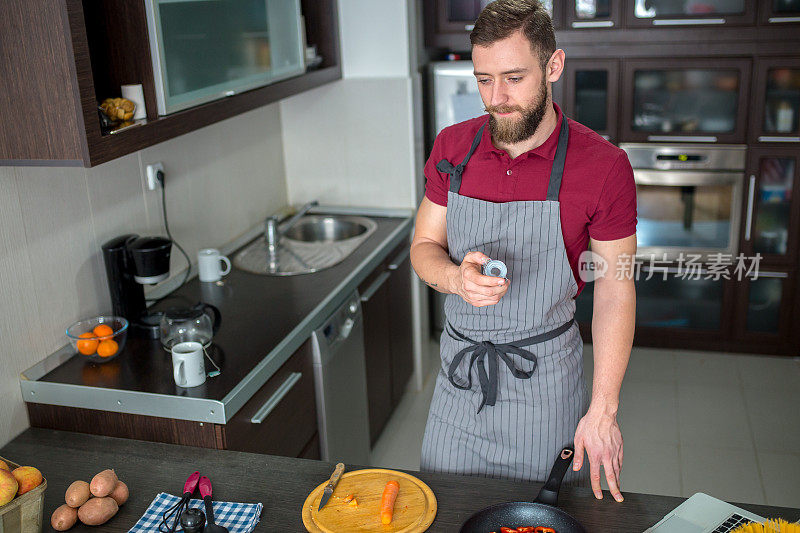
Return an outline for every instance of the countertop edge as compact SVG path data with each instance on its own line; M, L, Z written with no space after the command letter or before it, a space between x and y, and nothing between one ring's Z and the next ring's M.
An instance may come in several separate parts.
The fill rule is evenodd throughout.
M153 416L200 422L226 424L292 355L331 312L341 305L366 277L405 236L409 234L413 225L413 209L391 209L321 206L313 211L335 214L356 214L364 216L378 216L405 219L333 290L279 343L220 401L209 399L83 386L39 381L41 377L75 355L68 344L19 374L20 388L25 402L91 409L138 415ZM225 253L229 253L258 236L261 230L260 224L220 249Z

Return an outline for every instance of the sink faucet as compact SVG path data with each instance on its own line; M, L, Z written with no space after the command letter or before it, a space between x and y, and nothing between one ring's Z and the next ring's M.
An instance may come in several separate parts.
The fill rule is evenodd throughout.
M288 219L282 231L278 229L279 220L277 216L271 216L266 219L265 226L265 235L268 250L271 258L274 258L277 251L278 243L280 239L301 217L305 215L314 207L319 205L319 201L315 200L302 206L295 215Z

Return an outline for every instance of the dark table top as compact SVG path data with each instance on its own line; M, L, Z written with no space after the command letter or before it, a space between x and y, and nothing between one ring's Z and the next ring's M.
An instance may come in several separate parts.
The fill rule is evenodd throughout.
M235 268L224 279L224 285L202 283L195 277L170 297L157 304L154 309L191 306L200 301L215 305L222 314L221 326L208 352L221 369L221 374L199 387L188 389L177 387L174 382L170 355L157 340L143 339L129 335L124 351L113 360L102 364L89 362L76 355L44 376L39 381L168 395L199 397L222 401L242 380L255 367L331 294L349 274L353 271L402 224L408 222L408 217L389 217L369 216L379 224L375 231L349 256L333 267L308 275L278 277L254 274ZM369 268L360 273L362 279L370 273ZM340 295L343 302L349 293Z
M44 530L48 530L51 513L63 503L65 490L74 481L80 479L89 481L94 474L111 467L129 487L130 499L110 521L101 527L90 527L79 524L70 531L97 531L126 532L138 519L159 491L179 495L187 476L197 469L212 480L215 500L263 504L263 515L256 532L303 531L301 508L307 496L315 487L329 478L334 466L325 462L164 444L30 428L1 449L0 455L20 464L34 466L41 470L49 485L45 491ZM472 513L492 504L513 501L533 501L542 484L430 473L411 472L430 486L438 500L438 511L430 532L455 532ZM603 500L596 500L588 488L562 488L558 505L585 525L587 531L640 532L654 524L682 502L683 498L626 493L624 503L616 503L606 491ZM782 517L793 521L800 519L800 510L747 504L737 504L764 517Z

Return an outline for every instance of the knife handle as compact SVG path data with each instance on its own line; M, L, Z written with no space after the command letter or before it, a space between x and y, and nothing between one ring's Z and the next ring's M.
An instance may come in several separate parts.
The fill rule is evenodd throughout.
M328 483L328 487L334 488L339 481L344 471L345 467L344 463L338 463L335 468L332 474Z

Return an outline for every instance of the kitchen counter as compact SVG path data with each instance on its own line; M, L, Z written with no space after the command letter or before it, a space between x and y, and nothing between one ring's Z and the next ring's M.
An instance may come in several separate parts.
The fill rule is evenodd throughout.
M156 305L156 309L189 306L201 301L215 305L221 311L222 324L208 353L221 369L221 375L208 379L202 386L186 389L175 386L170 354L162 348L159 341L129 336L123 352L110 362L100 364L87 362L67 346L23 373L20 380L24 401L29 402L201 422L225 424L322 323L411 231L413 213L409 210L375 210L319 207L313 213L366 215L377 222L377 229L349 256L333 267L310 274L284 277L253 274L234 268L221 285L199 282L195 277L173 295ZM261 234L263 228L254 228L246 237L222 251L233 258L237 250Z
M256 531L302 531L301 507L308 493L330 476L334 464L318 461L171 445L32 428L27 430L0 450L0 454L18 463L37 467L47 479L44 510L45 531L53 510L64 503L64 492L71 482L80 479L89 480L95 473L111 467L130 488L130 499L111 520L100 528L79 524L69 531L94 531L125 532L134 524L159 492L179 493L187 476L197 469L212 480L215 499L248 503L263 502L263 515ZM453 533L473 513L489 505L501 502L531 500L536 496L541 484L441 474L411 472L430 486L438 500L438 514L429 531ZM639 532L654 524L684 500L683 498L626 493L624 503L618 504L605 491L603 500L596 500L588 488L564 488L560 493L559 506L584 524L588 531ZM762 516L783 518L794 521L800 519L800 510L747 504L736 504Z

